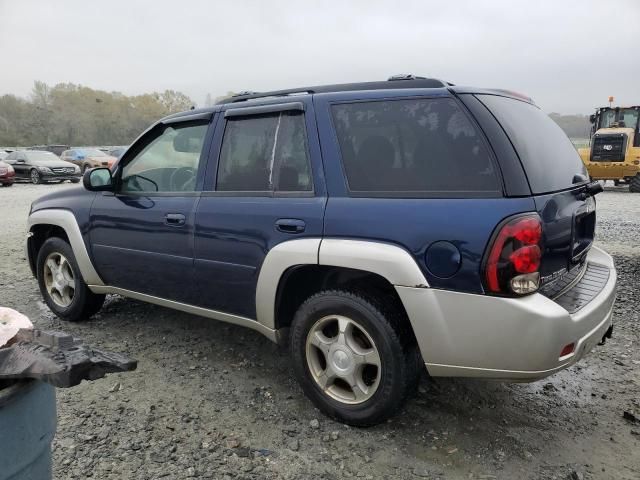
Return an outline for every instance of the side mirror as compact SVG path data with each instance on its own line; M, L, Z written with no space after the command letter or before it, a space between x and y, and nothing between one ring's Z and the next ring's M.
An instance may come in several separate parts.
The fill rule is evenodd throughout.
M25 160L23 159L19 159L15 161L17 162L16 163L24 164L25 162Z
M113 190L113 179L111 169L104 167L100 167L86 171L83 176L83 184L86 189L90 191L109 191Z
M594 124L596 119L596 115L595 114L591 114L589 118L591 124Z

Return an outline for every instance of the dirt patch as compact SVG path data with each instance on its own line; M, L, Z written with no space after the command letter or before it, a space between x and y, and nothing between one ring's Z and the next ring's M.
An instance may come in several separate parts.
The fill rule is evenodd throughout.
M138 371L58 392L59 431L54 442L55 479L87 478L114 479L186 478L255 479L361 478L534 479L640 479L640 425L623 417L625 410L638 417L640 410L640 354L638 350L640 314L640 195L627 193L626 188L610 188L598 197L598 243L615 255L620 280L613 338L573 368L534 384L509 384L464 380L423 381L417 396L397 416L383 425L368 429L350 428L327 419L307 401L292 376L288 354L255 332L112 295L99 315L89 323L71 324L55 318L43 303L24 257L24 237L30 201L47 192L74 186L64 185L35 186L22 184L0 190L3 214L0 253L0 304L26 313L38 328L63 329L102 349L126 352L139 360Z

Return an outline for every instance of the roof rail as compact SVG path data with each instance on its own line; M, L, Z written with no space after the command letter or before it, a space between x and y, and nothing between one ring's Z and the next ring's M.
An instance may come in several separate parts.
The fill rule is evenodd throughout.
M418 76L416 76L412 74L399 74L391 76L386 80L388 81L403 80L414 80L419 79L423 80L427 78L426 77Z
M218 101L217 104L226 104L246 101L259 98L280 97L296 95L336 92L367 90L394 89L419 88L443 88L454 85L438 79L414 76L412 75L400 75L391 77L385 81L353 83L307 87L266 92L256 92L244 91L230 97Z
M237 97L251 95L258 94L259 92L250 91L246 90L247 91L242 91L234 94L230 97Z

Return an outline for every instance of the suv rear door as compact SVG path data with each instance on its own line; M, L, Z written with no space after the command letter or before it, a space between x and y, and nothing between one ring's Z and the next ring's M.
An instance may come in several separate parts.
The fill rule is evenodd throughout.
M147 132L130 148L114 173L116 190L97 194L93 203L90 216L90 242L96 269L108 285L165 299L189 303L191 298L193 277L193 238L195 209L205 169L206 154L212 133L209 129L211 113L168 120L155 126Z
M475 96L492 114L505 131L517 153L527 178L535 203L535 207L543 222L544 248L540 271L543 285L553 283L567 272L581 266L594 239L595 221L595 200L585 193L589 175L575 148L561 129L538 107L528 102L500 95L481 94Z
M320 238L323 232L323 220L326 198L315 119L310 95L290 101L254 106L243 104L226 105L218 121L203 193L197 209L195 223L195 279L196 305L253 319L256 318L256 288L259 272L266 255L274 246L283 242L311 237Z

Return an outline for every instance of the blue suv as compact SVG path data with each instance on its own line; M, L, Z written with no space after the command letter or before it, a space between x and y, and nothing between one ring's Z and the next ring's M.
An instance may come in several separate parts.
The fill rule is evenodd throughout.
M324 86L262 93L243 92L211 108L187 111L164 118L144 132L128 149L114 169L96 168L83 175L84 187L46 195L31 205L27 257L46 303L58 317L75 322L98 312L108 292L255 329L276 343L289 343L294 371L309 398L328 415L354 425L373 425L395 413L415 388L424 366L430 376L476 377L514 381L534 381L571 365L611 334L617 275L611 256L593 245L599 184L590 182L583 163L567 137L529 98L511 92L458 87L436 79L406 76L379 82Z

